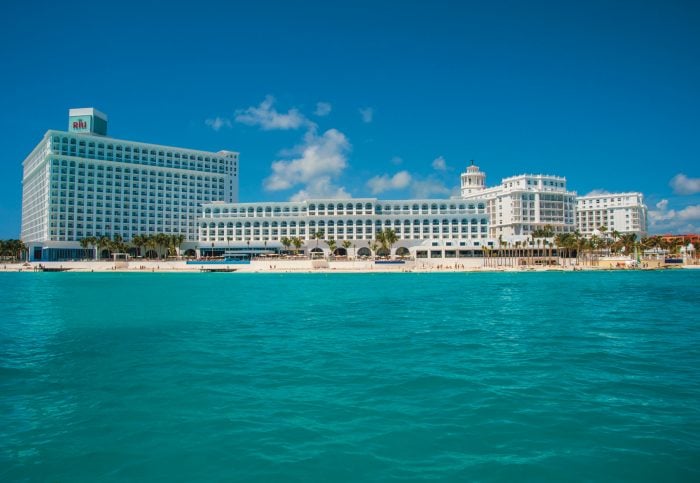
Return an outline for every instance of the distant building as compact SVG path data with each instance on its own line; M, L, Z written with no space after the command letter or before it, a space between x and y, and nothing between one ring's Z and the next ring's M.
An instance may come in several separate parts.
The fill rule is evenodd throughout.
M127 241L137 234L183 234L192 245L197 239L197 218L201 213L201 204L217 200L232 202L238 201L238 153L229 151L210 152L123 140L107 137L107 116L93 108L69 110L68 131L49 130L24 161L21 238L29 247L31 260L65 260L84 256L78 240L89 236L120 235Z
M534 175L524 174L502 179L499 185L489 188L485 186L486 174L472 163L461 176L461 198L467 200L484 199L490 219L490 238L512 241L523 240L531 236L536 229L549 225L553 228L555 234L575 231L575 205L576 193L567 190L565 177L539 174Z
M577 197L576 216L576 227L581 234L589 237L595 234L601 236L600 228L604 226L608 234L615 232L622 234L634 233L639 238L645 237L647 233L647 208L643 200L643 194L636 192L610 193Z
M700 234L690 233L686 234L666 234L660 235L661 239L668 243L671 243L676 241L683 244L692 243L696 248L700 248Z

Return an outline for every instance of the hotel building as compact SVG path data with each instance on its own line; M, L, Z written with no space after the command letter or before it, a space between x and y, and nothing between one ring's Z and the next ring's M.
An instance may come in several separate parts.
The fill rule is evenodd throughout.
M609 193L605 194L581 196L577 198L576 223L577 229L582 235L590 237L595 234L601 236L600 228L604 226L609 237L614 232L621 234L635 233L639 239L647 235L647 208L644 202L642 194L637 192L629 192L627 193Z
M307 252L319 250L329 254L327 243L315 239L315 233L323 232L322 240L334 239L337 243L336 255L370 256L369 248L378 231L388 228L394 229L399 241L393 245L392 254L410 254L420 258L423 254L439 252L450 258L458 256L480 256L482 246L491 245L488 236L489 219L484 200L436 199L383 201L375 198L357 198L353 199L318 199L295 202L225 203L215 202L205 204L199 221L199 244L201 253L206 255L247 250L256 252L280 249L282 237L300 237ZM351 249L342 248L344 240L351 242Z
M501 239L512 242L528 239L536 229L548 225L552 227L555 233L573 232L575 228L576 193L567 190L565 177L538 174L534 175L524 174L502 179L501 184L487 189L485 181L487 175L472 163L461 176L461 196L463 200L485 199L487 211L490 217L490 227L489 236L494 239Z
M197 218L201 213L202 204L214 201L236 202L238 198L238 153L229 151L210 152L116 139L107 136L107 116L93 108L69 110L68 131L49 130L23 163L23 189L21 238L29 247L31 260L62 260L83 257L78 240L89 236L120 235L127 241L137 234L183 234L191 247L198 240Z

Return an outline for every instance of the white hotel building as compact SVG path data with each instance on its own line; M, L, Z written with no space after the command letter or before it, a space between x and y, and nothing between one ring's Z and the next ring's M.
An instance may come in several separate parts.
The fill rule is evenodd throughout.
M238 198L238 153L229 151L210 152L116 139L107 136L107 116L92 108L70 110L68 131L49 130L23 163L23 190L21 238L29 247L31 260L62 260L83 257L78 240L89 236L120 235L127 241L137 234L183 234L191 247L197 240L197 218L201 213L201 205L216 200L234 203Z
M549 225L553 228L555 233L574 232L575 226L576 193L567 190L565 177L539 174L535 175L525 174L502 179L501 184L487 189L485 182L486 174L472 163L461 176L461 197L466 200L480 199L485 201L490 220L490 229L489 236L494 239L502 239L509 242L522 241L530 237L536 229Z
M226 203L213 202L203 205L203 213L199 220L199 244L202 255L221 255L226 252L247 251L256 252L278 250L282 247L280 240L284 237L298 237L303 240L306 253L318 250L329 253L328 246L323 240L334 239L337 243L336 254L355 256L370 255L370 247L378 231L389 228L395 231L399 240L392 248L392 254L409 254L420 258L425 256L450 258L480 256L482 247L492 244L488 236L489 221L484 200L437 199L384 201L374 198L356 198L352 199L319 199L294 202ZM323 232L322 241L315 240L314 233ZM351 242L349 250L341 247L344 240Z
M637 192L630 192L626 193L610 193L577 197L577 217L576 222L577 228L582 235L587 236L597 235L601 236L612 236L613 232L624 234L635 233L639 239L647 235L647 208L644 202L642 194ZM606 235L600 232L600 227L605 227Z

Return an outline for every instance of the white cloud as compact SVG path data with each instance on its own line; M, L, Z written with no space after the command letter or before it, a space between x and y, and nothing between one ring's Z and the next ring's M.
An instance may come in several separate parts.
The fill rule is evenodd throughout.
M264 130L283 130L296 129L304 125L310 125L309 121L296 109L291 109L285 113L278 112L273 106L275 102L275 97L267 95L258 107L253 106L243 110L236 110L235 121L241 123L254 126L259 126Z
M330 177L321 177L313 180L303 189L294 194L290 199L290 201L301 201L316 198L350 199L351 195L344 189L346 188L334 185Z
M318 136L312 128L305 136L303 144L288 152L287 155L295 155L295 159L274 161L271 166L272 174L263 181L264 188L269 191L286 190L298 185L303 185L301 190L292 197L295 199L321 197L349 197L345 189L334 184L334 180L338 178L347 166L347 154L351 148L349 141L343 133L335 129L331 129Z
M326 102L317 102L315 111L314 112L315 115L321 117L326 116L330 113L332 109L332 105L330 103Z
M439 156L439 157L433 160L431 166L432 164L433 170L434 169L438 171L446 171L447 167L445 159L441 156Z
M219 131L223 127L232 127L232 123L229 119L218 117L211 119L206 119L205 124L210 127L215 131Z
M366 108L360 108L359 111L361 118L364 123L371 123L373 120L374 111L373 108L369 107L364 107Z
M431 177L421 180L415 180L411 185L411 193L414 198L424 199L438 196L440 197L449 196L452 192L452 190L446 186L440 181Z
M678 219L685 221L700 221L700 205L690 205L677 212Z
M376 176L370 179L367 184L371 192L375 195L391 190L403 189L409 186L412 180L412 175L406 170L395 173L392 177L387 174Z
M678 210L668 209L668 200L663 199L656 204L656 210L649 210L648 215L650 226L650 232L655 233L683 233L700 231L700 205L690 205Z
M607 190L603 189L595 189L584 195L587 196L596 196L609 194L611 193Z
M672 188L675 193L681 195L690 195L700 193L700 178L688 178L684 173L679 173L670 180L669 184Z

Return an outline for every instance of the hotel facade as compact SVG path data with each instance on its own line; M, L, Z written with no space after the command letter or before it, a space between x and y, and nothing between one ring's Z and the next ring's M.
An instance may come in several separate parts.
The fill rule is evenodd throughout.
M585 236L612 236L613 233L626 234L635 233L639 239L647 235L647 210L642 194L637 192L630 192L626 193L609 193L577 197L577 212L576 223L578 231ZM600 231L603 226L605 228L604 233Z
M119 235L128 241L134 236L160 233L185 235L186 243L194 247L198 240L197 218L201 213L202 204L216 200L233 202L238 200L238 153L230 151L208 152L111 138L107 136L107 116L92 108L70 110L68 131L49 130L23 163L23 192L21 238L28 247L31 260L66 260L85 256L79 244L81 238Z
M523 241L529 238L535 230L548 225L552 227L555 234L573 232L575 228L576 193L568 190L566 186L566 178L542 174L532 175L524 174L503 179L499 185L490 188L486 188L486 174L472 163L461 176L461 197L465 200L484 199L490 219L490 238L512 242Z
M485 201L490 220L490 238L512 242L527 240L536 229L551 225L555 234L577 232L587 237L600 233L600 228L604 225L609 233L636 234L639 239L647 235L647 209L641 193L610 193L598 195L577 196L576 192L568 190L565 177L539 174L535 175L524 174L502 179L500 184L490 188L486 187L486 174L472 163L461 175L461 197L466 200L481 198Z
M332 238L337 244L335 255L368 256L373 253L371 247L378 231L390 228L396 233L398 240L392 247L391 255L410 255L419 257L428 250L444 253L447 258L453 255L480 256L482 248L493 244L488 235L489 221L484 200L436 199L412 200L379 200L375 198L356 198L352 199L318 199L294 202L228 203L213 202L203 205L203 215L198 219L200 252L205 255L220 255L227 252L246 251L277 251L282 248L282 238L301 238L306 253L316 251L331 254L327 242ZM345 240L348 248L341 246Z

